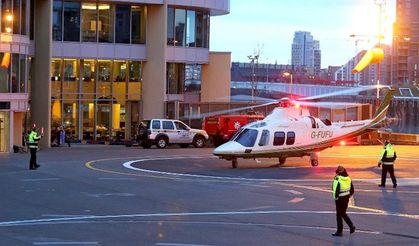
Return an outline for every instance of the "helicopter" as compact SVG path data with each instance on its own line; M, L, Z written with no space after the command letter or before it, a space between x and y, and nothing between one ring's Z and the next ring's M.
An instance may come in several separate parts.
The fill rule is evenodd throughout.
M386 120L386 114L395 91L394 89L390 89L387 93L383 101L376 111L372 119L352 121L336 122L311 116L307 109L302 108L300 103L286 98L281 99L278 106L267 116L262 120L250 123L244 126L227 142L213 150L214 155L226 160L231 161L233 169L238 167L238 158L248 159L265 158L279 158L279 165L283 165L288 157L297 157L310 156L310 163L314 167L319 165L318 154L323 150L333 146L345 139L356 137L370 131L379 130L381 125Z

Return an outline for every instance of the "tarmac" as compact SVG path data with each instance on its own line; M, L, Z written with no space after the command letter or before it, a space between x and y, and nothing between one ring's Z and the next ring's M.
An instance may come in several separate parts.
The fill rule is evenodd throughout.
M1 215L0 220L0 245L233 245L417 245L419 241L419 166L419 146L395 146L398 157L395 168L399 186L394 190L388 177L386 188L378 188L381 171L377 166L378 154L382 146L354 146L334 147L321 152L318 167L311 167L308 158L289 158L282 167L276 159L240 160L238 169L231 169L231 162L218 159L212 155L212 148L197 149L192 147L186 149L175 147L165 149L116 146L74 144L71 148L65 147L42 149L38 154L39 170L28 170L29 154L0 154ZM331 184L337 164L345 166L353 180L356 191L348 212L358 230L350 236L346 224L343 237L331 237L336 230L335 207L331 196Z

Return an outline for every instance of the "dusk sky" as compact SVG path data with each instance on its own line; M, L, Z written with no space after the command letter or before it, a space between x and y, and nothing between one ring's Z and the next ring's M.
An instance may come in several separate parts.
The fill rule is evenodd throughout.
M232 61L249 62L247 56L254 54L259 47L262 52L258 63L266 63L291 64L291 45L295 31L310 31L315 40L319 40L322 54L322 68L332 65L343 65L361 49L370 47L378 40L373 36L378 34L378 6L374 3L378 0L230 0L230 14L211 18L211 32L210 51L232 51ZM395 18L395 0L387 0L382 23L385 39L381 42L391 44L391 26ZM355 38L350 38L351 34L360 35ZM359 39L357 48L354 42Z

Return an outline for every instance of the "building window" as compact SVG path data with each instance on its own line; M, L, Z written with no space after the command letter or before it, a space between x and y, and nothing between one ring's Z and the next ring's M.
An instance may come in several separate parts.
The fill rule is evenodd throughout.
M111 96L111 84L110 86L111 80L111 71L112 62L110 61L99 61L98 64L98 73L97 94L98 98L102 99L107 98Z
M12 5L12 1L10 0L2 0L1 4L2 16L2 32L7 33L12 33L13 27L13 20Z
M177 46L185 46L185 35L186 27L185 29L186 21L186 11L183 9L176 9L175 12L175 38L174 45Z
M63 91L63 98L65 99L69 99L73 100L78 98L79 86L79 79L78 60L74 59L65 59L63 65L64 70Z
M64 4L64 41L80 41L80 2L75 2L65 1Z
M1 63L0 70L0 93L27 93L26 86L26 79L27 81L26 72L26 62L27 60L26 55L5 53L0 53L0 59Z
M195 34L196 39L195 42L195 46L201 48L203 47L203 32L204 28L203 21L203 17L204 13L200 11L196 11L196 22L195 29L196 27Z
M168 10L167 27L167 45L179 46L194 47L200 47L209 48L209 23L210 17L207 12L191 10L177 9L169 6Z
M13 0L13 33L16 34L21 34L20 27L21 26L20 23L21 18L20 13L21 15L20 10L21 5L20 0Z
M200 64L186 64L185 67L185 85L184 92L195 93L200 93L201 89L201 70L202 68Z
M133 62L129 62L129 73L128 94L128 99L131 100L140 100L142 94L141 90L142 74L142 63L139 61L131 61Z
M100 4L102 3L98 4L99 14L99 20L97 26L98 33L99 37L99 42L109 43L113 43L114 41L114 10L113 5L107 4Z
M146 28L145 23L145 15L144 6L132 6L131 8L132 14L132 18L131 43L136 44L144 44L145 42L145 32Z
M113 66L113 74L112 93L113 97L119 102L125 101L126 91L127 65L125 61L114 61Z
M61 98L61 70L62 60L60 59L53 59L51 62L51 97L55 99L57 99Z
M19 92L22 93L27 93L26 87L27 75L26 76L27 72L26 70L27 64L27 56L22 54L19 55L20 71L20 75Z
M53 14L52 18L53 24L52 30L53 38L54 41L62 41L62 0L54 0L53 5Z
M26 22L27 14L27 1L29 0L20 0L22 1L21 14L21 34L23 35L27 35L27 20Z
M203 47L205 48L209 48L209 40L210 22L210 18L209 14L205 13L203 17L203 28L204 26L203 33Z
M186 25L187 29L186 34L186 46L189 47L195 47L195 28L196 24L195 11L189 10L187 12Z
M101 23L99 24L98 25L97 16L97 12L96 3L83 3L82 6L81 14L82 24L82 41L85 42L96 42L97 40L97 31L100 26L100 28L102 27Z
M166 94L183 94L185 77L185 64L181 63L168 63L167 66L167 84L166 88L167 88Z
M12 93L19 93L20 91L19 85L20 85L20 78L19 64L20 66L19 58L19 54L13 54L12 57L12 68L11 79L11 83Z
M129 5L116 5L116 9L115 34L115 42L118 43L130 43L130 21L131 9Z
M141 61L123 61L83 59L79 60L73 59L52 59L51 66L51 113L52 111L51 124L55 126L63 125L67 134L71 134L74 138L79 138L83 140L96 140L100 141L119 140L125 138L125 124L128 123L132 126L138 122L139 116L139 101L141 97ZM126 112L129 111L130 118L126 119ZM128 82L130 91L127 96L127 84ZM79 86L81 80L80 90Z
M30 20L29 22L30 28L29 30L30 40L34 40L34 11L35 13L34 8L35 8L34 5L35 0L30 0Z
M174 10L175 12L174 8L170 7L169 7L167 11L168 16L167 17L167 45L174 45Z

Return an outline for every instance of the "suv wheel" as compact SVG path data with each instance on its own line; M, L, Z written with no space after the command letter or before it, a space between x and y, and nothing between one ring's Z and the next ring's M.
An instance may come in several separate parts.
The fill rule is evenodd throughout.
M162 136L163 137L159 137L156 141L156 145L157 147L162 149L167 147L168 143L167 139L166 138Z
M194 140L193 145L197 148L203 148L205 145L205 138L201 136L197 136Z

